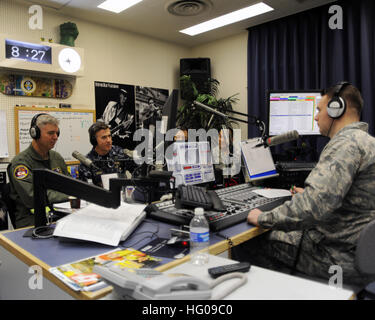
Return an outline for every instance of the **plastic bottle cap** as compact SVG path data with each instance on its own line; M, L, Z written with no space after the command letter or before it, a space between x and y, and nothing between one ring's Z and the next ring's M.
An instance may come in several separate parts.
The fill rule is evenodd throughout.
M204 213L204 212L203 208L199 207L194 209L196 210L194 211L195 215L203 215Z

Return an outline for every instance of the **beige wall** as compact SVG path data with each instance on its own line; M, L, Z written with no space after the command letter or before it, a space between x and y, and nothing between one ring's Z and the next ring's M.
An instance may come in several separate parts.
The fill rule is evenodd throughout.
M28 7L17 4L12 0L0 0L0 33L9 34L13 39L39 43L42 36L46 39L52 38L54 42L58 43L60 39L58 25L71 20L76 23L80 34L76 40L75 45L84 49L85 53L85 73L83 77L76 79L73 94L69 99L63 100L40 98L11 97L0 94L0 110L7 110L7 129L10 158L0 160L0 162L9 161L15 154L14 115L14 105L48 104L57 105L61 102L72 104L73 108L95 109L94 81L102 81L169 89L178 88L179 68L179 62L180 58L201 57L209 57L211 61L212 76L221 82L219 96L225 97L239 92L239 102L235 109L245 113L247 109L246 72L246 54L247 32L228 38L191 49L127 32L60 15L53 11L43 9L43 30L30 30L28 26L29 15ZM247 134L244 128L242 133Z
M201 57L209 57L211 61L211 77L218 80L220 82L219 91L219 97L226 98L234 94L237 94L238 102L233 108L238 111L247 114L247 40L248 34L246 30L240 34L193 48L190 56L194 58ZM239 123L241 130L241 136L243 139L247 139L247 125L243 123ZM236 117L246 120L246 117L233 115Z

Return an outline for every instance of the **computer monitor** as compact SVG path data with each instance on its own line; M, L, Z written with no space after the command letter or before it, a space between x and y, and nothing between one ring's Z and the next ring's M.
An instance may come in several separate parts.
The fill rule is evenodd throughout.
M168 148L173 141L176 129L176 121L178 105L178 99L179 91L176 89L174 89L167 99L162 109L162 114L161 121L157 123L156 127L155 144L155 163L159 165L161 164L164 166L165 162L164 161L165 158L170 157L169 153L167 152ZM173 128L172 132L167 132Z
M162 109L162 118L161 133L165 134L168 130L175 128L176 128L176 122L178 103L178 97L179 91L175 88L170 95L168 97Z
M269 147L264 147L262 138L254 138L241 142L241 153L243 161L244 167L244 174L245 178L247 177L249 181L264 179L273 177L278 176L274 162L272 157L271 152Z
M288 131L297 130L300 136L305 136L320 135L319 129L314 118L317 112L317 105L321 98L321 90L317 90L295 91L291 90L283 91L272 91L274 90L268 92L268 134L271 136L282 134Z
M176 186L181 184L188 185L202 184L208 182L215 181L213 162L210 146L208 141L184 142L173 142L173 156L167 160L168 171L172 171L176 180L175 182Z

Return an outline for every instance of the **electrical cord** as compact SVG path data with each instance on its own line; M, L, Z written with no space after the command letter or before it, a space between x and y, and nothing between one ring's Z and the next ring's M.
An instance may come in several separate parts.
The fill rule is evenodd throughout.
M32 238L35 239L46 239L51 238L54 236L53 233L53 228L49 226L39 226L41 227L34 228L32 232Z
M222 299L235 290L240 287L247 283L248 280L247 273L236 272L223 275L221 276L210 283L210 289L214 288L220 284L228 280L237 278L241 280L236 282L233 285L220 291L220 293L216 295L211 297L211 300L218 300Z
M137 241L131 244L127 245L126 244L126 248L132 247L142 241L149 238L152 240L153 237L156 236L156 239L160 239L159 235L158 237L159 229L159 225L150 221L146 220L143 221L144 223L148 223L156 227L156 230L154 231L146 231L138 232L132 235L132 237L135 237L139 235L144 234L151 233L151 235L144 237Z

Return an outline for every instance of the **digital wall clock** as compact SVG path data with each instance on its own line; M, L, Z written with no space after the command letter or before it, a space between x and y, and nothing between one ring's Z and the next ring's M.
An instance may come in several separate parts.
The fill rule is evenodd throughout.
M26 61L31 62L47 64L52 64L52 49L50 46L31 43L18 41L16 40L5 39L5 59L17 59Z
M64 75L74 77L80 77L84 76L84 48L72 47L50 42L35 43L27 42L29 39L20 39L14 40L10 34L0 34L0 70L16 70L23 73L31 71L45 74Z

